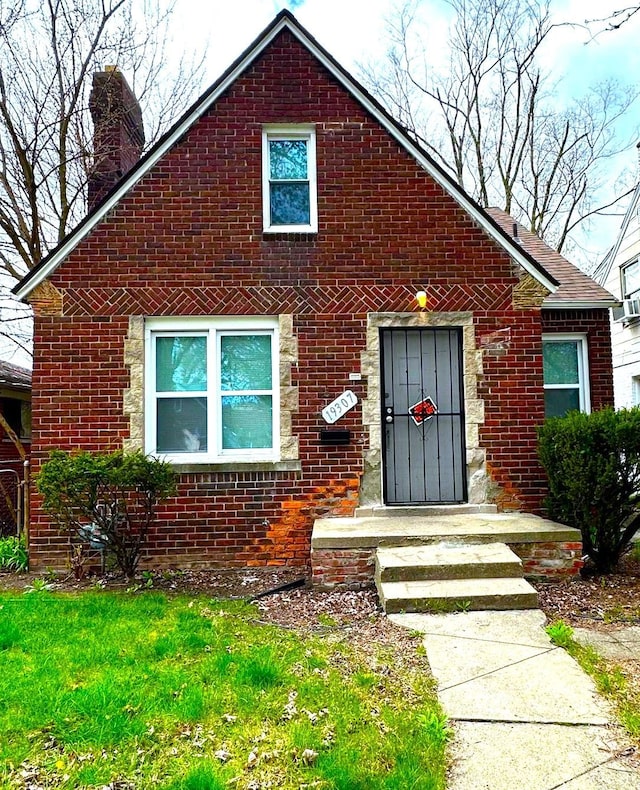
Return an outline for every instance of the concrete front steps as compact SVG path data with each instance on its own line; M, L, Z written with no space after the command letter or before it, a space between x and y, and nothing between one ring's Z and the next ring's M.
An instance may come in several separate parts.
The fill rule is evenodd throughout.
M500 608L535 607L535 591L522 579L551 581L574 578L582 566L582 545L579 531L532 514L496 512L495 506L452 506L397 508L359 508L354 517L321 518L315 521L311 542L312 581L315 586L323 588L368 586L376 581L376 558L379 552L380 582L389 585L381 593L387 611L415 611L421 598L432 597L431 609Z
M446 612L451 611L528 609L537 607L537 592L523 577L523 566L517 555L503 543L489 543L479 544L440 542L427 545L377 548L375 560L375 580L382 606L386 613L415 612Z

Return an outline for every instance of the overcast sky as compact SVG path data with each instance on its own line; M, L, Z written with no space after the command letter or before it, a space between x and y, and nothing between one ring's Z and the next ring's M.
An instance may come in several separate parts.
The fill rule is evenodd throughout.
M356 71L358 62L367 61L384 50L385 19L402 0L267 0L179 0L180 25L176 27L176 39L181 42L209 40L208 56L209 76L213 80L261 31L283 7L289 8L316 39L348 69ZM625 76L639 73L640 51L638 44L639 19L633 19L618 31L591 39L587 28L567 27L555 32L547 53L550 66L563 73L578 87L606 74ZM582 24L587 20L598 19L627 4L624 0L550 0L554 21ZM447 23L451 16L447 0L424 0L423 5L427 10L432 47L442 42Z

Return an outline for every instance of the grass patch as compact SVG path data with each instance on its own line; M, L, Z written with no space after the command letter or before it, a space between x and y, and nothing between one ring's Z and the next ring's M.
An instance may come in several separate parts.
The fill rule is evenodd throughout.
M0 595L0 788L25 787L25 772L33 786L98 789L115 782L142 790L216 790L229 787L319 788L437 790L444 788L445 756L448 727L435 700L430 678L421 674L401 677L392 673L377 674L347 647L326 639L304 639L286 630L257 623L256 609L240 602L218 602L203 598L168 598L152 591L137 596L90 591L80 595L61 595L41 591L36 595Z
M28 556L24 541L22 538L10 536L8 537L0 538L0 571L21 572L26 571L28 564Z
M546 627L547 632L554 643L564 648L592 678L599 692L613 703L620 722L635 741L640 743L640 688L637 684L637 679L628 676L623 669L614 662L603 658L592 647L582 645L573 638L573 629L562 621L558 621Z

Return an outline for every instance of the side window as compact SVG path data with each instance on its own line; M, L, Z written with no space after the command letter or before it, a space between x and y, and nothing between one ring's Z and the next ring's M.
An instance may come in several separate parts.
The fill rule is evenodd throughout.
M586 337L575 335L545 335L543 339L543 367L545 398L545 417L563 416L573 410L590 412L590 401L588 371L588 354Z
M623 299L640 298L640 260L635 260L621 268L622 288L622 295Z
M305 127L266 127L263 131L263 223L265 232L317 232L317 212L315 134L312 129Z
M640 376L633 376L631 380L631 400L633 406L640 406Z
M176 321L173 327L167 318L148 321L146 335L147 380L145 410L146 451L179 462L211 462L229 460L277 460L279 447L277 330L273 321L206 321L202 319Z

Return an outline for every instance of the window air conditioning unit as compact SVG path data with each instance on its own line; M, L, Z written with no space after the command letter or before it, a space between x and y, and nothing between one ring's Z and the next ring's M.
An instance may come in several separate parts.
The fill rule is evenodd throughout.
M640 299L626 299L622 301L622 306L614 309L614 319L617 321L628 321L640 318Z

